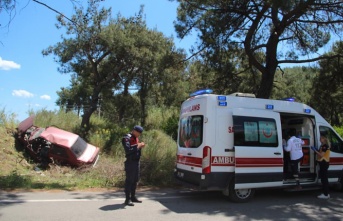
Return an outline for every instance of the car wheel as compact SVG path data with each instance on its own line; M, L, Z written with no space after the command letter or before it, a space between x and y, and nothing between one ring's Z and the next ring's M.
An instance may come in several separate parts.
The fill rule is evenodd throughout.
M244 203L249 201L253 198L255 193L255 189L234 189L235 185L234 181L232 181L229 186L229 190L228 197L231 201L239 203Z

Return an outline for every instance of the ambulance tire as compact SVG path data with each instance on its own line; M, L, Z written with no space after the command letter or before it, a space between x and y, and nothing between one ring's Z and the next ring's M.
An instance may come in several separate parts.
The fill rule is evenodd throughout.
M248 202L253 198L255 193L255 189L234 189L234 182L231 182L229 186L229 193L228 197L231 201L239 203L244 203Z

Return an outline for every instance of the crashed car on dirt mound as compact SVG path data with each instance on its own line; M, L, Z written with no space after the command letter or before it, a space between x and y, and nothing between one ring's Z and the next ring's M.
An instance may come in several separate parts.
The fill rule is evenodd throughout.
M33 126L34 114L20 123L17 129L17 139L21 142L32 157L43 165L47 165L52 162L58 164L65 165L69 165L73 167L88 166L95 166L99 158L99 148L92 145L83 140L79 135L51 126L44 128Z

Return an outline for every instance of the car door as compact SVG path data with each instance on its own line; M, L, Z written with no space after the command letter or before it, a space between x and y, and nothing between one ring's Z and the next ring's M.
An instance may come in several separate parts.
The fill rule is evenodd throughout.
M269 110L262 110L238 108L233 110L234 134L235 166L235 189L280 186L282 185L283 175L283 153L282 144L280 114Z

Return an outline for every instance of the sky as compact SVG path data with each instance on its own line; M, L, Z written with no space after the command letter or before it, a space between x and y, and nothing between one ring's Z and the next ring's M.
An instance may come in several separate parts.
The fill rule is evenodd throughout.
M52 111L60 109L55 103L58 98L56 91L60 91L61 87L68 87L70 84L70 74L62 74L57 70L59 66L54 60L53 55L43 56L41 51L61 41L61 34L65 36L65 29L60 30L55 27L56 21L56 13L44 6L29 0L17 0L18 3L16 9L15 14L8 26L5 26L10 17L7 13L1 12L0 17L1 24L0 30L0 112L3 111L8 115L15 114L16 118L19 122L27 118L30 110L36 111L41 109ZM178 39L174 29L173 22L176 18L177 2L171 2L167 0L107 0L100 5L107 8L112 7L112 17L116 17L118 12L125 17L131 17L138 13L141 5L144 5L144 12L147 25L151 29L155 28L167 37L173 36L176 47L188 50L195 41L195 37L191 36L182 40ZM73 13L73 6L70 0L39 0L43 3L60 12L70 18Z

